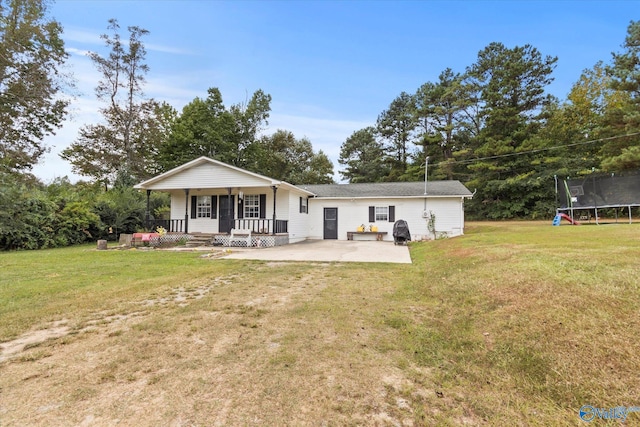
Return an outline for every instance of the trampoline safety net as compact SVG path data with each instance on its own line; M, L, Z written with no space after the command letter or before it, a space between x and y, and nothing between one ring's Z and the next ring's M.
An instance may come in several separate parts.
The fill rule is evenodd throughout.
M612 208L640 206L640 171L622 173L620 174L592 175L576 179L558 180L558 194L559 210Z

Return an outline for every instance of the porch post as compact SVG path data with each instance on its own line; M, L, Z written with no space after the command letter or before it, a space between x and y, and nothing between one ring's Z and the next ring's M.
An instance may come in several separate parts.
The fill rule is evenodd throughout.
M227 210L227 217L229 222L228 229L229 229L228 233L230 233L232 229L234 229L235 228L234 219L232 214L234 206L232 206L231 194L232 192L232 187L228 187L227 190L228 199Z
M185 222L184 233L186 234L188 233L188 229L189 209L189 194L190 190L188 189L184 189L185 195L185 214L184 219L185 217Z
M272 187L273 191L273 225L272 234L275 235L276 233L276 195L278 187L277 185L273 185Z
M146 202L146 212L145 219L146 225L145 223L145 228L150 231L150 198L151 190L147 188L146 193L146 197L147 195Z

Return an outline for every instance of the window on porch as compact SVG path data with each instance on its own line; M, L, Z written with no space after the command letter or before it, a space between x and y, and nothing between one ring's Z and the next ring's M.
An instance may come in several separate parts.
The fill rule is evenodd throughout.
M217 196L203 195L199 196L191 196L191 212L190 219L204 218L217 219Z
M197 218L211 218L211 196L197 196Z
M260 218L260 195L245 195L244 200L244 218Z

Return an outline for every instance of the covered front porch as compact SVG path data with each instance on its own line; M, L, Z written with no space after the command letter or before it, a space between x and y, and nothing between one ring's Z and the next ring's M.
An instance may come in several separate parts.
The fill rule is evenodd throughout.
M146 229L153 231L162 226L168 233L189 236L203 235L212 236L212 244L225 243L234 230L240 234L251 235L251 242L245 246L271 246L304 240L307 236L307 198L313 194L283 181L276 180L206 157L201 157L169 171L136 185L135 188L147 191ZM150 208L150 196L152 191L168 192L171 197L169 218L155 218Z
M161 226L170 234L188 236L189 241L218 246L233 246L256 247L276 246L288 243L288 219L278 219L278 185L267 187L228 187L224 189L185 189L179 192L171 191L171 219L155 219L150 209L150 200L151 190L147 190L147 207L145 220L146 230L155 231ZM232 239L234 233L242 232L246 239ZM283 202L288 200L283 197Z

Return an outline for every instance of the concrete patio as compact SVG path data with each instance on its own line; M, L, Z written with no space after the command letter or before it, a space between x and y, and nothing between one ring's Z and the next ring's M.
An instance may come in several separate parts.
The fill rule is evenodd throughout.
M232 252L220 259L235 259L277 261L339 262L365 262L388 263L401 263L412 264L408 246L396 245L392 242L366 241L311 240L299 243L269 248L230 248Z

